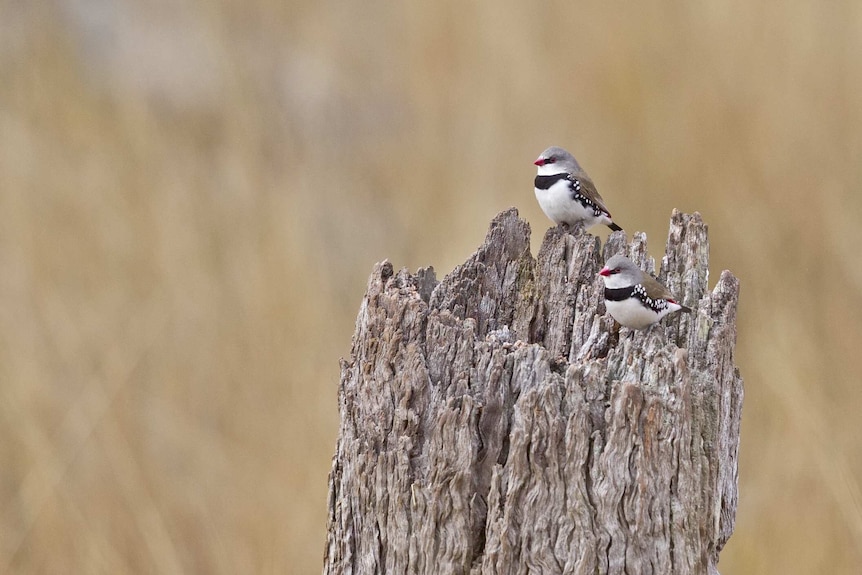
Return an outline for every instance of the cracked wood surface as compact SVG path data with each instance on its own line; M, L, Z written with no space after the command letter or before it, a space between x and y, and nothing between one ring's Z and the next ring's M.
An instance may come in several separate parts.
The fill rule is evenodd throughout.
M438 283L432 269L394 271L389 261L375 265L359 312L349 361L342 361L339 397L341 427L330 476L324 574L437 573L713 574L720 551L733 531L737 499L737 458L743 386L734 358L739 280L724 270L712 291L708 291L708 237L702 217L674 212L659 277L694 314L674 314L649 331L621 329L604 313L603 284L597 273L608 257L623 252L646 270L655 271L642 234L613 233L603 249L594 235L550 228L535 259L529 252L530 228L512 208L494 217L485 241L469 259Z

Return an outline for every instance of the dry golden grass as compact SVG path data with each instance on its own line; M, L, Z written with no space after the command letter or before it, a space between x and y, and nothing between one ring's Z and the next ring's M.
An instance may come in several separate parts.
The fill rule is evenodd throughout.
M443 274L473 251L495 212L514 204L533 225L536 246L548 224L532 197L533 157L549 144L564 145L581 158L624 228L647 231L658 256L672 207L701 211L711 227L713 271L729 267L743 279L738 360L746 380L737 530L721 557L725 573L858 573L862 567L862 376L862 227L862 3L728 3L705 6L668 2L636 8L624 3L446 3L424 8L389 3L287 4L273 0L136 4L99 0L38 4L2 0L0 12L0 436L0 573L317 573L323 550L327 475L337 428L338 357L347 354L357 307L373 262L388 257L398 266L434 265Z

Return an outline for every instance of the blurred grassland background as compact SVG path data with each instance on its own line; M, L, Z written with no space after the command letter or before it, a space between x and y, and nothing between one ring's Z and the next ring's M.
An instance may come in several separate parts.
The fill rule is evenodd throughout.
M710 226L712 278L727 267L743 280L737 358L746 382L740 465L740 498L736 532L721 555L724 574L855 573L862 571L862 226L862 2L684 2L442 2L437 3L240 1L0 0L0 503L0 573L316 573L321 568L326 511L326 480L337 432L338 357L348 355L354 319L373 263L389 257L397 267L434 265L441 277L476 249L493 214L514 204L532 225L534 251L549 224L532 197L533 159L552 143L572 150L591 174L623 228L648 232L654 257L662 254L671 208L701 212Z

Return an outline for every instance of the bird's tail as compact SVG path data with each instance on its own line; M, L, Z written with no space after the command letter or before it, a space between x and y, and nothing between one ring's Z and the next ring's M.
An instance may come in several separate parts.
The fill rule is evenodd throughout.
M612 222L609 224L607 224L609 228L613 231L622 231L622 228L616 224Z

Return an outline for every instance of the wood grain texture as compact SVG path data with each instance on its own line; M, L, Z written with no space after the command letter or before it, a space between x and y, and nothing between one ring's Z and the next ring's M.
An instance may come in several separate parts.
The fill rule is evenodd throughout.
M674 212L659 277L694 313L672 315L650 331L638 332L616 326L604 312L601 279L596 275L605 259L622 252L652 273L644 235L612 234L604 247L590 234L550 228L535 259L529 252L530 228L512 208L493 219L485 241L469 259L438 283L432 269L394 271L389 261L375 265L358 315L350 360L342 362L339 404L342 424L330 476L324 574L441 573L713 574L720 551L733 531L737 497L737 458L743 387L734 359L739 281L727 270L708 292L708 230L700 216Z

